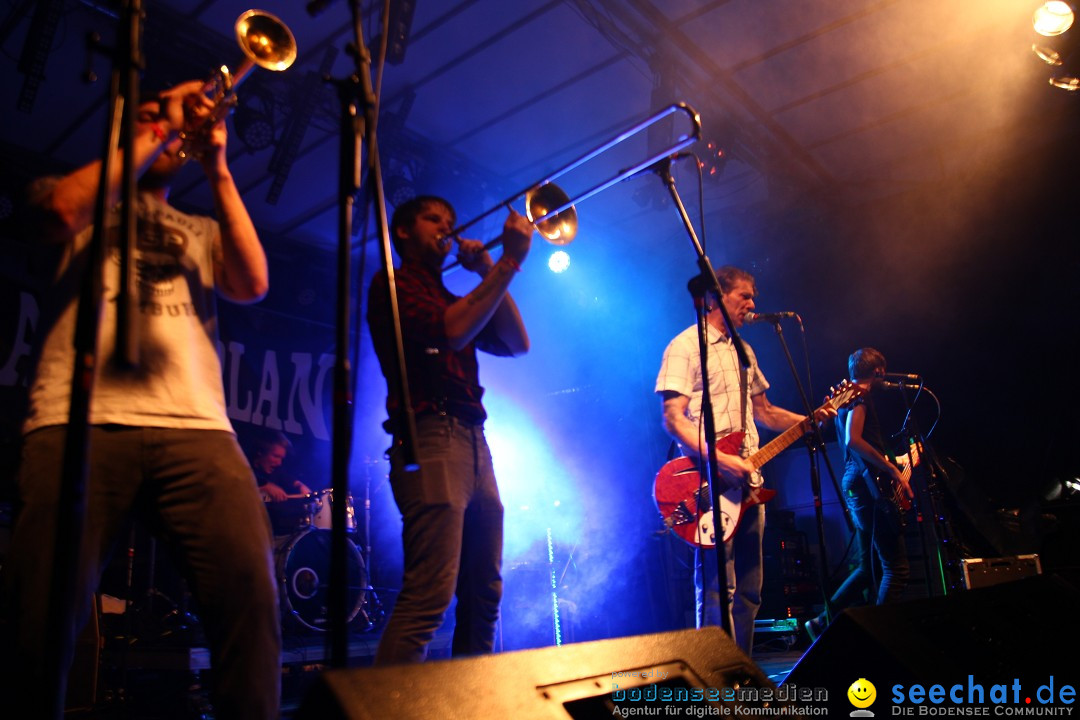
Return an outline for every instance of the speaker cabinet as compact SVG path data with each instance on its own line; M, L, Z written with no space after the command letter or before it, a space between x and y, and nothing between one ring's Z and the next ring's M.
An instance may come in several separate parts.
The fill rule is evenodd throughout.
M872 710L879 716L888 713L892 686L967 684L969 675L988 689L994 683L1010 683L1016 677L1029 693L1054 674L1059 682L1075 683L1074 660L1066 660L1065 652L1073 652L1080 640L1080 626L1073 617L1080 602L1080 592L1071 580L1059 575L1042 575L979 589L957 592L943 597L848 610L840 614L790 672L783 685L828 689L830 711L847 715L854 709L845 695L851 684L862 677L875 684L878 698Z
M564 718L609 720L622 699L646 699L666 688L675 689L770 688L775 687L719 627L590 642L414 665L328 671L316 681L294 717L298 720L401 718L447 719L482 718Z

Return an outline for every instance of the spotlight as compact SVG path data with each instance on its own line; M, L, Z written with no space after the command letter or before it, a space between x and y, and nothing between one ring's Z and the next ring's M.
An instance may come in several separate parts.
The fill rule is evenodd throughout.
M276 135L273 116L274 108L272 99L260 86L249 86L241 102L234 112L233 121L236 133L251 153L269 148L274 143Z
M402 174L394 173L389 176L385 182L385 192L386 198L390 205L395 208L416 196L416 192L411 180Z
M1059 0L1053 0L1043 4L1034 13L1032 19L1034 30L1042 37L1032 44L1032 50L1038 58L1053 68L1049 83L1055 87L1069 91L1080 90L1080 53L1076 52L1076 31L1070 32L1075 20L1075 12L1070 4Z
M564 272L569 268L570 262L570 256L564 250L557 250L550 255L548 262L548 266L551 271L557 274Z
M1033 13L1033 25L1036 32L1047 37L1054 37L1062 34L1072 27L1075 17L1074 12L1067 2L1059 0L1051 0L1040 7Z

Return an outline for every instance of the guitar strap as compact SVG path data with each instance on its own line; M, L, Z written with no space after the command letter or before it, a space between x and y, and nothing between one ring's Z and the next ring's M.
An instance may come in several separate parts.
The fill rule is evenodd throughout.
M737 363L739 369L740 387L740 416L741 430L743 434L743 445L740 449L740 455L744 458L749 456L747 444L748 432L748 425L752 420L748 421L749 391L749 369L743 367L741 363ZM750 489L763 487L764 479L760 473L755 473L749 480Z
M740 416L741 426L740 430L745 434L747 430L747 416L748 394L748 369L738 364L739 369L740 387Z

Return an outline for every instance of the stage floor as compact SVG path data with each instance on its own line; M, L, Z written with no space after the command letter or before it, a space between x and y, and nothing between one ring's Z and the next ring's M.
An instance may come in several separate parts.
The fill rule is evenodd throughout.
M136 642L126 643L117 629L123 626L120 616L105 616L96 641L82 643L83 648L98 646L102 649L96 659L84 650L82 657L77 656L72 675L72 686L78 685L79 698L69 705L68 718L105 718L138 717L143 720L201 718L211 717L206 684L211 681L209 654L198 631L186 631L182 624L167 628L169 632L159 632L162 626L154 625L154 633L144 631ZM287 620L283 627L282 660L282 718L292 718L310 687L329 666L328 634ZM781 683L797 662L808 644L807 639L788 633L760 632L752 660L775 685ZM347 643L347 667L358 668L370 666L377 648L384 619L380 616L372 629L354 622ZM443 660L451 658L452 622L448 622L436 635L429 647L429 660ZM96 691L85 684L89 678Z

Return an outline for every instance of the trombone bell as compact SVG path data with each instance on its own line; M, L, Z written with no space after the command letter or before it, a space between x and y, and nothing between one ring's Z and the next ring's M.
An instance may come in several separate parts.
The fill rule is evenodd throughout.
M547 219L535 224L537 231L553 245L568 245L576 236L578 228L578 220L576 210L571 204L570 196L558 186L551 182L531 189L525 194L526 216L531 223L538 218L543 218L557 208L570 206Z

